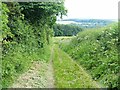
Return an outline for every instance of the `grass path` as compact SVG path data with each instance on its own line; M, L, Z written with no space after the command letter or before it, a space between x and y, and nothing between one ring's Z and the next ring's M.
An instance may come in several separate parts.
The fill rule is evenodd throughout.
M20 76L15 82L12 86L12 88L56 88L54 87L59 88L99 88L100 86L94 81L92 79L86 72L83 68L70 58L70 56L69 56L59 48L58 47L57 45L53 44L52 48L51 49L51 54L49 62L38 61L34 61L33 64L29 70L21 75Z

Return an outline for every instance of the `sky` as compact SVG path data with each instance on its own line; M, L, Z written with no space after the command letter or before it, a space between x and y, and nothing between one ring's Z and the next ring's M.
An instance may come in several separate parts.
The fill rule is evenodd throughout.
M86 19L118 19L118 3L120 0L65 0L65 6L68 11L67 16L64 16L63 19L73 18Z

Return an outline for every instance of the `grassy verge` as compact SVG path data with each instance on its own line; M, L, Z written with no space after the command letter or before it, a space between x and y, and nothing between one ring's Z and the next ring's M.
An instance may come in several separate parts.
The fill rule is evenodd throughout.
M55 76L55 83L57 88L99 88L99 86L95 83L97 82L94 82L88 74L84 71L82 67L81 67L75 62L65 53L61 50L55 45L54 49L54 53L53 64Z

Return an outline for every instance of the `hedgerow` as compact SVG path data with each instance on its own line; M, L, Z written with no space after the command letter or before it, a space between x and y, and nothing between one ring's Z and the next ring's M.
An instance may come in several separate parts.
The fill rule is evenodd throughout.
M63 2L56 3L44 2L2 2L1 4L2 6L0 19L2 23L2 88L10 87L14 81L15 81L18 76L29 68L31 64L34 60L46 60L46 63L49 59L50 54L50 50L49 45L51 41L51 37L53 36L53 32L52 27L56 20L56 16L60 15L61 13L61 16L66 13L65 8L64 10Z
M119 45L118 36L118 28L117 24L113 25L109 25L108 27L95 29L90 30L86 30L82 32L81 32L74 38L73 38L69 44L62 43L64 44L59 46L65 51L75 60L87 70L92 75L93 79L98 81L103 84L103 86L111 88L118 88L118 81L119 75L118 77L120 67L118 63L118 49Z

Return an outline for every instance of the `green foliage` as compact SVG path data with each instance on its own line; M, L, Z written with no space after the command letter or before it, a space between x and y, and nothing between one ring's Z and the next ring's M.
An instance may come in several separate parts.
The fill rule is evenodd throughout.
M8 50L10 47L11 40L10 39L8 39L13 37L13 35L10 31L10 28L7 26L8 22L8 14L9 10L6 5L7 4L2 4L2 8L0 18L2 26L1 29L2 27L1 31L2 29L2 39L3 47L7 48ZM5 53L7 52L2 52ZM6 51L5 49L4 51Z
M2 4L2 9L0 17L2 25L3 32L2 33L2 38L6 38L9 33L9 32L6 31L9 30L10 30L8 26L7 25L8 21L8 17L7 13L9 12L8 7L7 9L5 4Z
M22 13L24 13L25 17L25 19L29 20L31 23L36 23L41 22L43 24L47 23L47 25L51 26L55 23L56 19L56 16L61 15L62 18L62 15L66 14L66 10L64 8L64 3L65 2L61 1L57 3L53 2L34 2L28 3L30 2L25 2L19 3L22 7L21 6L22 10L23 8Z
M46 62L49 60L50 54L50 49L49 45L51 42L51 38L53 35L53 31L51 27L52 27L56 20L57 13L59 15L60 13L65 14L64 11L66 12L64 9L63 2L58 4L52 3L26 2L21 3L19 2L5 2L3 3L2 4L2 14L0 17L0 19L2 23L2 86L3 88L10 87L14 81L18 76L29 68L33 60L45 60Z
M111 88L118 88L118 77L120 65L119 67L118 62L118 50L117 50L119 46L118 35L118 28L116 24L103 28L99 29L86 30L82 32L81 32L74 38L67 44L63 43L63 46L60 47L65 51L75 60L83 66L89 71L92 76L94 80L96 80L100 82L105 86Z
M55 24L53 28L54 32L55 32L55 36L72 36L77 34L79 32L84 30L78 26L70 24L67 25L66 23L66 25L62 24Z

